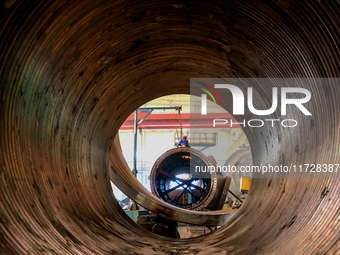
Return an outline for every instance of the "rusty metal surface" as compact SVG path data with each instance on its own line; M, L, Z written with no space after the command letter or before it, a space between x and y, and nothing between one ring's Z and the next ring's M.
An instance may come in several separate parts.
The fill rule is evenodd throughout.
M231 177L227 177L229 176L225 177L219 177L219 179L223 179L222 183L223 183L219 189L219 190L218 194L215 195L217 203L216 202L216 206L211 210L222 210L223 206L224 208L225 203L229 190L231 182Z
M323 179L307 178L279 178L254 179L247 200L228 224L206 237L188 240L168 239L153 235L140 228L125 215L112 195L110 183L110 149L120 125L136 108L157 97L172 94L189 93L189 78L195 77L339 77L339 14L340 6L339 1L252 0L248 1L229 0L223 1L113 1L99 0L69 1L7 0L0 3L0 34L0 227L1 253L6 254L176 254L279 254L339 254L340 233L339 228L340 182L335 173L327 173ZM253 164L267 163L316 162L339 163L339 131L340 87L312 83L308 87L313 95L313 103L308 105L314 116L308 121L302 119L297 109L289 114L299 120L298 128L285 131L278 127L257 131L244 129L253 150ZM259 85L254 100L255 105L265 110L268 105L268 87ZM226 95L223 99L225 109L230 110L232 99ZM140 191L135 199L150 199L138 187L131 187Z
M164 171L161 168L160 170L161 164L167 163L165 162L171 155L176 155L180 153L186 153L192 157L196 157L200 158L205 166L214 166L210 159L196 149L189 147L180 147L178 148L173 148L163 153L155 162L151 170L150 175L150 182L151 190L153 194L157 195L158 193L155 186L155 182L157 178L158 170ZM210 177L210 182L207 188L207 192L204 197L201 198L197 205L192 206L190 209L193 210L202 210L208 206L214 197L217 192L218 180L215 172L211 172L208 176ZM172 163L168 163L169 165Z
M148 191L135 177L130 170L122 153L118 136L116 136L111 151L110 156L111 168L110 175L111 179L120 190L129 197L147 209L155 213L175 221L192 224L201 225L221 225L227 222L235 213L227 213L222 211L204 212L185 210L169 204L161 200L156 196ZM214 197L211 197L206 203L208 203ZM189 151L189 148L185 149Z

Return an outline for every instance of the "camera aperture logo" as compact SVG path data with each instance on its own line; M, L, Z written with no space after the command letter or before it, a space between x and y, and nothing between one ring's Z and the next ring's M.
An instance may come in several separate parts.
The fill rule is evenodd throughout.
M222 102L221 98L219 94L213 86L207 84L202 82L198 82L198 84L202 85L203 87L198 88L206 93L206 94L202 94L201 107L201 111L202 115L206 115L207 113L207 93L208 94L214 103L219 105L222 106Z
M239 115L245 115L245 97L241 89L234 85L230 84L214 84L214 88L213 86L201 83L204 87L199 89L207 93L201 95L201 115L207 115L207 94L211 97L214 102L222 106L222 102L220 94L217 91L217 89L228 89L232 96L233 100L233 109L232 113L234 116ZM281 116L286 116L287 110L287 105L293 105L299 109L305 116L310 116L312 115L303 104L308 102L311 98L311 94L310 91L304 88L294 87L282 87L280 90ZM279 122L284 127L294 127L298 125L297 120L293 119L251 119L247 121L245 119L241 122L237 122L229 119L217 118L219 119L213 119L213 127L223 127L223 125L240 125L244 127L248 126L253 128L261 127L268 123L273 127L275 122ZM247 106L249 111L253 114L259 116L263 116L273 114L277 109L279 100L278 95L279 88L275 87L272 88L272 104L269 109L263 110L255 109L253 101L253 87L247 87ZM292 93L299 93L305 97L300 98L288 98L288 94Z

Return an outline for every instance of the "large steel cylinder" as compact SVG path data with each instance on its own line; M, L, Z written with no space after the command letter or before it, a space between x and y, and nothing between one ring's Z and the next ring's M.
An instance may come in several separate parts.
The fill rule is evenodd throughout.
M117 163L119 151L112 144L121 124L134 110L151 100L164 95L190 93L189 82L192 77L265 77L272 78L309 77L312 81L319 77L340 78L340 46L339 17L340 3L334 0L246 0L131 1L85 0L5 0L0 5L0 214L0 254L119 254L162 255L175 254L241 254L281 255L340 254L340 225L339 208L340 180L335 173L324 174L324 178L315 178L310 174L300 178L270 178L254 179L246 201L229 222L207 237L188 240L169 239L153 235L139 227L126 216L113 196L110 181L125 183L128 173L118 171L122 165ZM297 127L287 130L280 127L257 129L245 128L253 154L253 165L271 162L276 165L295 162L308 163L328 162L334 164L340 162L339 146L340 140L340 87L312 82L309 87L313 97L308 106L313 115L309 119L301 118L301 111L295 107L289 113L291 117L300 120ZM253 101L256 109L268 109L271 104L268 87L258 83ZM123 186L138 199L155 204L159 198L143 193L136 184ZM232 98L226 94L222 99L226 110L232 112ZM192 220L200 219L201 211L182 212L191 216ZM155 208L164 212L167 204ZM259 118L250 114L247 118ZM181 217L173 210L173 216Z
M152 193L153 193L166 202L173 205L181 208L190 209L201 210L207 207L214 197L217 192L218 179L216 173L212 171L209 171L214 165L206 156L197 150L187 147L180 147L171 149L162 154L156 161L153 166L150 173L150 182ZM201 173L197 172L195 168L196 166L205 171Z

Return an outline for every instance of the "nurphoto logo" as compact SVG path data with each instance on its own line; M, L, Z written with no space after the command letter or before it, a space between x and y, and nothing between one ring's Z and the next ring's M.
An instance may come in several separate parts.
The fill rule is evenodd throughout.
M297 87L283 87L279 88L275 87L272 88L272 101L270 109L261 110L254 107L253 98L253 87L247 87L247 106L249 111L255 115L262 116L269 115L275 112L278 108L279 100L278 92L280 88L280 101L281 109L280 116L286 116L287 112L287 105L293 105L299 109L304 115L308 116L312 115L303 104L307 103L311 98L311 94L308 89ZM221 101L221 98L216 89L227 89L231 93L233 101L233 106L232 113L234 116L239 115L245 115L245 96L241 89L234 85L230 84L214 84L213 88L209 90L201 88L200 89L206 92L205 94L201 94L201 115L207 115L207 93L216 103L215 96ZM219 126L227 124L232 126L236 124L246 126L246 124L251 127L262 127L267 121L273 128L276 121L280 122L283 127L294 127L298 125L297 121L294 119L257 119L243 120L242 122L238 122L228 119L219 118L213 120L213 127ZM303 96L302 98L288 98L289 93L297 93ZM213 89L215 98L210 91Z

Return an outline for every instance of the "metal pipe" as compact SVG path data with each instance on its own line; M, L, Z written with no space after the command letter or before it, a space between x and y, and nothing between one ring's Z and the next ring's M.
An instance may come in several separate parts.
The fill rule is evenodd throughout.
M134 112L134 138L133 155L133 172L135 177L137 177L137 136L138 118L138 112L136 109Z
M181 108L181 106L177 106L173 107L169 106L171 107L142 107L137 109L142 111L145 110L167 110L171 109L178 110L176 109Z
M254 179L246 200L235 216L224 226L213 232L206 238L183 240L158 237L139 228L126 216L113 196L109 178L110 164L108 159L113 140L121 124L136 108L159 96L190 93L189 81L191 77L308 77L313 81L308 85L313 97L306 105L313 115L306 118L293 104L286 114L300 121L299 125L288 130L281 127L245 129L253 154L254 164L339 163L340 126L339 49L339 1L272 1L258 0L240 1L234 0L216 1L107 1L27 0L23 1L2 1L1 9L0 74L0 254L137 254L240 254L244 255L325 254L338 254L340 249L339 230L340 181L338 173L324 173L324 178L315 178L311 172L305 173L304 179L271 177ZM253 101L255 109L267 109L271 104L271 89L260 83L256 85ZM145 199L153 207L160 200L139 187L127 186L130 191L136 189L136 199ZM221 97L225 109L232 111L232 97L227 95ZM123 171L116 176L118 181L135 178L128 166L128 175ZM333 85L313 82L318 77L334 77ZM200 220L193 211L191 220Z
M244 202L235 194L230 190L229 191L236 199L242 203Z
M138 118L138 110L135 110L134 113L134 138L133 155L133 173L136 178L137 178L137 172L138 174L137 167L137 136ZM137 210L138 206L134 200L132 200L132 210Z

